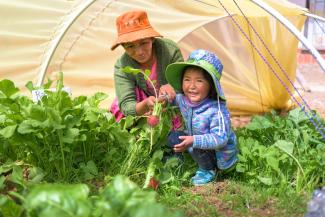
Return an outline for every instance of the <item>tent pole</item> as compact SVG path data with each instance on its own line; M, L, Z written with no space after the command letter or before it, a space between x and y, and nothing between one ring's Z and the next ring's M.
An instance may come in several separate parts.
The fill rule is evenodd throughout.
M47 70L50 62L60 42L69 28L82 13L96 1L97 0L89 0L82 6L76 10L75 14L68 19L64 26L60 29L58 33L55 37L51 42L51 45L49 49L46 53L45 60L41 62L39 76L36 86L41 86L43 83L45 76Z
M305 13L304 15L308 17L309 17L320 20L320 21L325 22L325 18L319 16L309 13Z
M277 11L263 1L261 0L252 0L250 1L254 3L263 9L270 14L275 18L281 22L290 32L294 34L299 41L307 48L309 49L311 53L315 58L318 63L325 73L325 62L321 55L319 53L314 47L300 31L289 21L284 17Z

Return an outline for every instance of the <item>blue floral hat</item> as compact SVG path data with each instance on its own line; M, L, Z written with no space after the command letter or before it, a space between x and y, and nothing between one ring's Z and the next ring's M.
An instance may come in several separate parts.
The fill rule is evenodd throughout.
M220 84L220 79L222 74L223 66L221 62L217 56L213 53L209 51L201 49L193 51L189 56L186 62L176 62L171 64L167 66L165 74L167 80L170 85L177 91L182 92L182 77L185 67L190 66L196 66L201 68L208 72L212 78L218 95L221 99L226 100Z

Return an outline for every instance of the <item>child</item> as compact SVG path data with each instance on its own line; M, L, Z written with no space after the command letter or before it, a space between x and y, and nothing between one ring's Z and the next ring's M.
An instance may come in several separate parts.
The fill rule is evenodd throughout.
M212 181L215 177L216 173L216 169L227 171L233 169L237 159L237 152L236 137L231 128L230 115L226 105L226 101L219 82L223 68L222 64L216 55L208 51L199 49L192 52L186 62L178 62L168 65L165 73L167 81L176 91L182 93L176 95L175 102L179 107L185 123L187 135L179 136L177 144L170 144L175 152L181 152L188 150L190 154L199 167L194 177L191 178L191 182L197 186L203 185Z

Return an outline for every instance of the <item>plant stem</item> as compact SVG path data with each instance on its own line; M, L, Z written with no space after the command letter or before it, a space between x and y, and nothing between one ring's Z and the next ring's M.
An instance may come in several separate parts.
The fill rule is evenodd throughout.
M140 71L146 78L146 80L148 80L153 88L155 93L156 99L158 98L158 93L156 88L152 81L149 77L150 76L147 76L142 70Z
M58 130L58 134L60 147L62 159L63 165L63 173L65 175L63 175L65 179L66 173L65 157L63 148L62 135L62 131L60 130Z
M150 127L150 146L149 153L151 153L153 145L153 129L154 131L153 127Z

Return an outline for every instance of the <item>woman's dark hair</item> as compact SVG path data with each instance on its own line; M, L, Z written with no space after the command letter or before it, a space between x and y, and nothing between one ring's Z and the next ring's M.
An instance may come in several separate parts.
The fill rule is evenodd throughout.
M217 91L216 91L214 82L211 76L207 71L200 67L196 66L189 65L191 66L186 66L183 71L182 76L181 82L183 82L184 75L186 70L188 69L192 69L202 71L203 73L204 78L209 82L210 86L209 97L213 99L218 99L218 96ZM183 94L183 91L182 92Z

